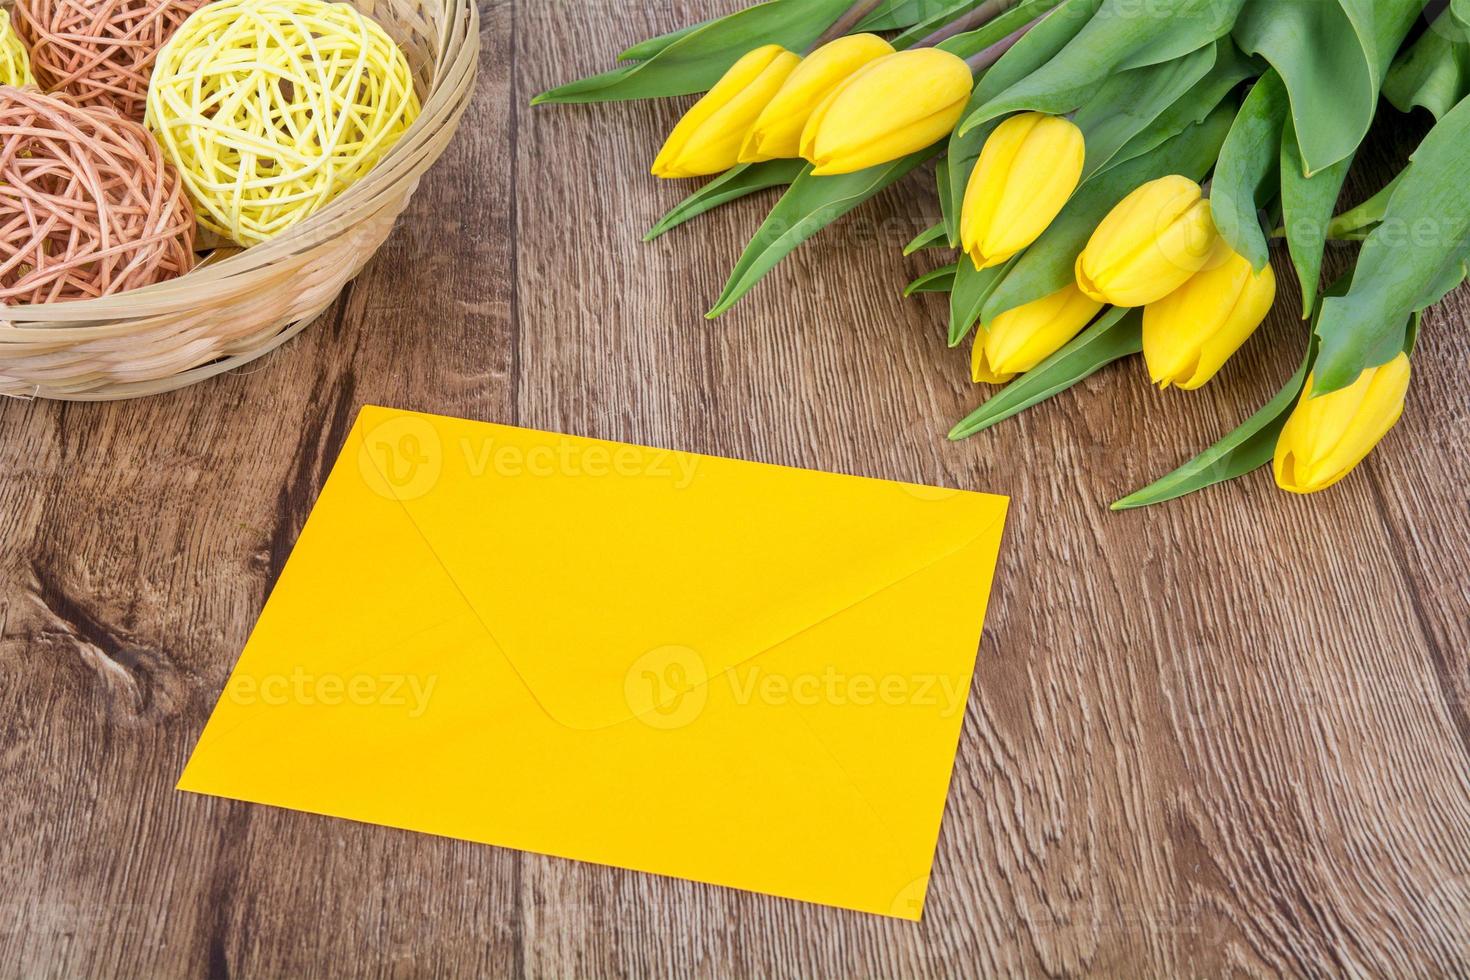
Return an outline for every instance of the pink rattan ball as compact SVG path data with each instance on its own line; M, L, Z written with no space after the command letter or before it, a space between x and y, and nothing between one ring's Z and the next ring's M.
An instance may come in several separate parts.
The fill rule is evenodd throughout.
M175 171L164 159L154 138L141 126L109 108L76 106L65 98L45 95L35 90L0 86L0 301L11 305L95 298L166 280L188 271L193 264L194 216Z
M81 105L110 105L128 118L141 121L149 78L157 51L190 14L205 4L208 0L14 0L14 20L16 31L29 49L33 72L39 84L49 92L65 91Z

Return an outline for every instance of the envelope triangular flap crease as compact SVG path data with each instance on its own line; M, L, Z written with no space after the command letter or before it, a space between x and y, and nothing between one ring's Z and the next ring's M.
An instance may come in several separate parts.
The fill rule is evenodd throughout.
M609 443L484 423L437 418L446 472L432 491L401 500L403 508L500 649L546 710L559 722L579 728L598 728L626 721L634 711L624 692L629 665L661 646L695 650L710 680L970 544L996 521L989 499L980 495Z

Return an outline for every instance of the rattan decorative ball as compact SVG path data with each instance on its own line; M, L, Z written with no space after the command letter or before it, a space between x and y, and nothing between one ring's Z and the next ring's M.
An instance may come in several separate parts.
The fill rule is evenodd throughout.
M146 120L180 174L203 226L242 245L258 245L313 214L369 171L408 129L421 110L406 57L380 26L348 4L305 0L218 0L196 11L160 52L148 93Z
M150 73L158 50L189 16L208 0L14 0L16 30L29 49L36 81L49 92L65 92L83 105L109 105L128 118L141 122Z
M194 215L173 169L165 162L155 141L140 124L125 118L109 107L77 106L66 98L8 86L0 88L0 300L7 304L44 303L100 297L166 280L188 271L193 266Z
M0 84L18 87L36 83L30 65L29 53L13 28L9 13L6 9L0 7Z

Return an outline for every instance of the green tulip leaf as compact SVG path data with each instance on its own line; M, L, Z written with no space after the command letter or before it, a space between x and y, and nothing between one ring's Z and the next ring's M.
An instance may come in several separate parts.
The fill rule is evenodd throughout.
M1175 60L1119 73L1104 83L1093 97L1079 109L1073 119L1086 137L1086 156L1083 178L1089 177L1107 165L1136 137L1156 122L1161 115L1194 88L1214 68L1219 45L1208 45Z
M1261 208L1270 203L1280 185L1279 175L1283 126L1288 114L1287 92L1279 76L1273 69L1260 78L1244 101L1221 150L1212 181L1211 206L1217 230L1231 248L1250 262L1258 274L1269 263L1269 245L1259 217Z
M946 241L956 239L959 217L958 208L950 185L951 173L944 159L941 159L935 169L936 185L941 211L941 223Z
M1353 159L1352 155L1308 177L1298 147L1294 124L1289 115L1283 121L1280 170L1283 227L1291 258L1302 290L1302 317L1310 316L1315 308L1329 227L1336 204Z
M1405 347L1405 321L1434 297L1442 282L1456 273L1470 252L1470 182L1464 177L1464 148L1470 144L1470 99L1466 99L1444 117L1422 142L1390 198L1382 221L1367 238L1359 257L1351 288L1346 295L1325 300L1317 330L1322 344L1315 389L1325 394L1353 383L1363 370L1388 362Z
M1242 81L1259 74L1258 63L1242 54L1228 37L1217 42L1215 63L1207 75L1137 134L1108 162L1099 168L1099 173L1149 152L1193 126L1205 120Z
M1338 0L1351 23L1365 54L1376 85L1375 94L1379 91L1387 71L1406 39L1429 5L1423 0ZM1458 4L1464 0L1454 0Z
M696 190L662 217L644 236L644 242L651 241L677 226L716 207L772 187L788 185L794 181L807 166L802 160L773 160L752 164L738 165Z
M933 8L935 0L883 0L883 2L862 20L855 31L878 33L906 29L923 20Z
M1383 94L1396 108L1406 113L1418 106L1429 110L1437 119L1441 118L1470 93L1470 48L1464 28L1455 24L1451 11L1446 11L1418 40L1401 54L1389 73L1383 87Z
M1083 27L1102 0L1069 0L1066 4L1030 30L990 68L981 75L965 111L967 115L1053 58ZM949 170L948 185L950 200L945 213L960 214L967 184L987 138L998 120L963 135L956 133L951 136L944 165ZM960 243L958 229L950 228L950 244L956 248Z
M947 232L945 224L941 221L922 232L905 246L903 254L907 256L921 250L947 246Z
M978 271L968 256L962 256L957 263L958 267L951 293L948 343L951 348L958 346L980 320L981 311L990 295L1006 274L1011 263L1006 263Z
M1348 157L1358 148L1374 116L1384 73L1423 6L1421 0L1273 0L1248 4L1235 27L1235 38L1245 52L1262 55L1280 74L1289 93L1290 107L1307 173L1316 173Z
M1416 314L1421 314L1425 310L1441 302L1448 294L1456 289L1470 277L1470 255L1450 256L1429 287L1416 304ZM1406 344L1406 349L1413 346L1412 337Z
M1182 21L1145 33L1143 39L1114 70L1121 71L1171 61L1216 42L1230 34L1247 0L1172 0L1161 5L1153 0L1141 5L1135 0L1118 0L1114 15L1124 21L1141 17L1160 19L1176 18ZM1115 26L1115 32L1127 37L1136 37L1124 24Z
M1022 1L996 16L982 26L972 30L959 33L939 43L937 47L963 58L968 59L985 51L1068 0L1020 0ZM922 33L917 28L895 40L895 46L904 47L917 43L933 32ZM1075 4L1080 0L1069 0ZM943 26L942 22L935 26Z
M1178 498L1243 475L1270 463L1281 432L1294 410L1317 357L1317 337L1312 335L1301 367L1267 405L1222 440L1169 475L1112 505L1114 511L1149 506ZM1345 276L1326 291L1327 297L1342 296L1348 288L1349 278ZM1408 345L1410 349L1419 327L1420 314L1415 313L1407 323Z
M1158 481L1112 504L1110 509L1118 511L1147 507L1182 497L1250 473L1271 461L1280 434L1298 402L1315 352L1315 343L1309 343L1308 354L1297 371L1270 402L1240 426L1213 446Z
M673 43L713 22L712 20L707 20L634 44L620 53L616 59L620 62L648 60Z
M661 44L662 38L651 41L653 53L646 60L551 89L534 97L532 104L605 102L687 95L709 90L737 60L754 48L767 44L778 44L797 52L804 51L851 6L851 0L767 0L761 3L694 28Z
M1112 308L1071 342L1034 369L1012 382L951 430L947 438L957 441L977 434L1075 385L1108 364L1142 350L1142 311Z
M921 293L933 293L950 291L954 283L958 263L952 263L932 270L916 278L905 287L903 295L908 297Z
M1230 31L1245 0L1154 0L1143 8L1134 0L1104 0L1089 21L1054 57L967 115L958 130L963 135L986 122L1016 111L1031 110L1060 114L1073 111L1085 103L1110 76L1121 71L1170 61L1212 44Z
M973 10L987 0L946 0L937 4L932 0L925 8L925 14L892 40L894 47L901 50L911 47L918 42L925 39L961 16Z
M1183 174L1199 181L1214 163L1233 116L1232 106L1221 104L1204 120L1152 151L1106 170L1082 184L1052 224L1019 258L983 308L983 321L988 323L1001 314L1057 292L1075 281L1075 262L1099 224L1122 199L1147 181L1172 174Z
M706 316L712 319L727 311L788 254L824 227L876 195L937 154L939 147L935 146L889 163L845 175L813 176L810 167L805 167L769 214L738 261L719 299Z

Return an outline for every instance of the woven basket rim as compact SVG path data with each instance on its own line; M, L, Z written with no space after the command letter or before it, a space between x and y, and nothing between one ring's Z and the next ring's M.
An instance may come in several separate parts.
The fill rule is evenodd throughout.
M369 173L313 215L274 238L217 261L202 265L177 278L109 296L48 304L17 304L0 310L0 327L15 341L18 333L43 334L54 338L59 331L105 329L119 319L134 320L187 308L201 287L249 290L249 284L238 281L352 229L365 214L375 213L396 190L414 181L437 159L453 133L471 95L479 54L479 14L475 0L442 0L446 10L434 55L431 79L418 118Z

